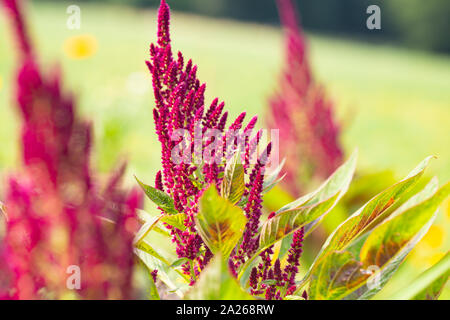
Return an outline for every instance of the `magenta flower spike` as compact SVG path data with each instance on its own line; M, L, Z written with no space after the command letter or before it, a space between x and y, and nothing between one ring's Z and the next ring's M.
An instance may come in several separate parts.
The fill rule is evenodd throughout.
M10 177L5 200L5 209L7 217L6 235L2 247L2 274L8 274L7 285L2 287L4 282L0 282L0 295L12 299L48 299L52 298L125 299L134 297L131 282L134 261L133 252L133 237L137 228L136 211L141 202L141 193L136 190L127 193L119 186L126 166L122 166L110 178L104 189L100 190L90 167L91 125L77 118L73 97L62 93L60 74L44 75L39 67L27 35L18 1L4 0L21 52L16 91L17 107L22 118L21 131L23 169ZM67 280L72 272L75 278L69 285Z
M158 15L157 42L150 45L150 60L146 62L152 78L155 101L154 116L155 128L161 147L162 170L156 177L155 187L166 192L173 199L175 209L186 214L185 231L169 226L173 241L177 247L176 251L179 258L188 258L192 262L184 264L183 270L191 279L191 284L195 283L200 272L207 264L213 255L204 244L195 227L194 219L198 211L198 201L202 193L210 184L214 184L220 189L224 169L228 160L241 148L246 170L251 168L252 176L257 178L258 183L254 187L246 186L245 193L249 198L246 214L251 220L243 250L254 250L255 244L254 233L258 226L261 214L262 184L264 177L264 167L266 163L250 164L250 158L256 153L259 139L250 138L252 131L256 124L257 117L252 118L242 131L246 112L241 113L227 129L228 113L225 109L225 103L216 98L209 104L205 104L205 93L206 85L197 78L197 66L190 60L186 61L181 52L173 55L169 29L170 9L164 0L160 4ZM172 151L181 145L183 151L189 151L189 157L181 157L183 161L175 158ZM236 257L232 257L229 264L232 271L238 261ZM205 158L206 151L212 149L210 156ZM252 252L238 254L244 258ZM252 147L248 146L248 140L252 140ZM181 138L188 136L187 142ZM240 146L244 140L244 146Z
M12 22L16 40L19 48L19 51L23 59L24 58L31 57L33 52L32 53L32 48L30 39L27 31L25 22L21 14L21 7L22 1L18 0L3 0L3 4L8 13L12 18Z
M313 78L308 59L306 41L301 29L294 5L292 0L277 0L279 12L285 35L285 66L279 82L279 87L269 101L268 125L273 128L279 128L280 154L287 159L285 167L286 175L282 183L291 194L295 196L306 191L312 180L317 182L326 178L341 164L343 155L342 148L339 142L339 127L334 117L332 102L326 98L324 90Z

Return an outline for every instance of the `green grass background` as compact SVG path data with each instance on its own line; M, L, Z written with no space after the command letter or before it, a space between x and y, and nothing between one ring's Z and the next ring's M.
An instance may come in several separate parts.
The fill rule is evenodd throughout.
M360 150L359 168L366 170L393 169L399 179L429 154L438 156L427 173L439 176L441 182L450 179L450 57L408 50L380 44L370 44L309 34L311 60L317 79L326 86L329 96L335 101L337 116L343 127L342 142L348 154L355 148ZM138 94L129 88L129 76L136 72L147 73L144 61L148 56L148 46L155 38L156 25L155 12L124 7L89 4L81 4L82 23L80 30L69 30L66 26L68 2L62 1L57 4L32 4L28 6L32 34L46 70L57 64L62 65L65 88L74 93L82 116L93 121L95 125L94 163L101 172L108 172L121 157L129 160L127 179L131 185L133 173L145 181L151 181L160 164L160 150L155 137L151 112L153 105L150 74L145 80L148 90L143 94ZM207 84L208 101L217 96L226 102L226 108L235 116L243 110L264 117L267 99L275 88L283 56L283 45L281 29L268 26L235 22L174 13L171 27L174 49L182 51L186 58L192 58L199 66L199 78ZM3 14L0 23L0 176L15 168L19 159L18 138L18 119L12 100L15 60L15 49ZM83 60L73 60L63 54L63 44L68 37L87 33L97 38L98 50L94 56Z

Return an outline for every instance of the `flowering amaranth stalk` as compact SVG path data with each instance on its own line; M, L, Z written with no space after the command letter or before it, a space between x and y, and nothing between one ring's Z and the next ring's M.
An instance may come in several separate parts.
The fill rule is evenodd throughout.
M249 256L254 252L257 241L255 237L261 214L262 185L266 166L271 152L270 143L257 159L256 164L252 161L256 156L261 133L251 137L257 118L253 118L244 126L245 111L226 129L228 114L224 109L225 104L216 98L209 106L205 105L205 94L206 84L200 82L197 76L197 66L190 60L186 62L180 51L176 56L172 52L169 29L170 9L164 0L159 7L158 18L157 43L150 46L150 61L146 62L152 76L155 101L154 115L155 127L162 148L162 170L157 174L155 187L169 194L174 201L175 210L186 214L184 231L171 226L167 226L177 247L176 251L179 258L188 258L190 262L183 264L183 271L190 276L191 284L195 282L200 272L212 257L212 253L204 244L195 227L194 218L198 211L198 201L203 191L212 183L220 190L225 164L239 151L243 160L243 165L253 183L246 185L244 195L248 200L245 210L248 222L243 240L232 256L229 265L234 270Z
M17 103L22 119L22 141L23 170L10 178L5 201L7 227L2 256L4 271L9 274L8 287L0 291L5 297L13 299L63 298L114 299L132 298L131 278L133 267L133 235L137 228L136 209L141 201L141 196L136 190L129 192L120 189L120 181L126 166L121 166L101 191L93 178L89 163L91 143L91 126L79 120L75 113L73 98L62 94L60 77L56 73L50 77L43 75L32 52L17 1L4 0L22 51L17 80Z
M323 89L314 79L311 72L306 49L305 38L301 30L292 0L277 0L280 17L285 30L286 52L284 71L279 82L279 87L269 102L270 106L268 120L268 126L279 129L281 154L287 158L285 167L286 175L282 182L289 192L295 195L303 193L312 179L321 180L327 178L337 167L341 163L343 154L339 141L339 129L334 118L332 104L326 97Z
M276 259L274 264L272 265L273 257L273 245L260 254L261 260L257 267L252 267L249 283L251 295L264 295L265 299L270 300L276 299L277 300L283 299L285 296L293 294L296 288L295 278L298 272L299 261L301 257L302 251L304 232L304 228L303 227L293 233L293 237L286 261L286 265L282 268L280 258ZM274 217L276 213L272 212L267 219L270 219Z

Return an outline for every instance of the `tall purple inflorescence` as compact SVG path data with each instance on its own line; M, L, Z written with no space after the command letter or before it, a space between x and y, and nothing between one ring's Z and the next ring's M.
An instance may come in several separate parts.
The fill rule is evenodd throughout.
M268 248L260 254L261 261L257 266L252 268L249 281L249 285L251 294L256 295L264 294L265 299L270 300L279 300L284 298L285 296L293 294L296 289L295 277L299 271L298 269L302 252L304 229L303 227L293 233L292 240L284 268L281 265L281 261L277 258L272 265L274 251L272 246ZM269 215L268 219L274 218L275 214L274 212Z
M132 276L134 263L133 240L138 224L135 210L140 206L141 194L136 190L128 192L119 187L126 166L121 166L101 191L90 167L91 125L78 118L73 98L64 94L61 88L61 79L58 73L49 76L43 73L34 54L26 32L24 21L17 0L3 0L15 32L20 51L20 67L18 71L16 100L21 120L22 170L10 177L5 200L6 228L4 243L0 245L0 297L11 299L54 299L75 298L98 299L127 299L133 297ZM72 290L68 284L68 273L81 273L77 290Z
M166 2L162 0L158 14L157 43L150 46L150 61L146 62L152 76L155 101L154 115L155 129L161 146L162 170L156 177L155 187L167 193L174 201L174 209L187 215L184 224L186 229L182 230L169 226L173 241L177 247L176 251L179 258L187 258L191 261L183 265L184 272L191 277L191 285L195 282L200 272L206 265L213 255L204 244L195 227L194 218L198 211L198 201L202 193L210 184L215 184L219 189L226 163L240 149L245 168L255 182L246 186L245 195L250 197L245 211L248 219L245 240L230 261L230 269L234 268L248 255L255 250L255 233L258 227L261 214L262 185L264 177L264 168L270 152L270 145L254 166L251 160L255 154L260 137L250 138L256 122L256 117L252 118L242 131L245 117L245 111L226 129L228 112L224 111L225 104L216 98L210 105L205 105L205 94L206 84L200 82L197 76L197 66L190 60L186 61L181 53L174 55L172 51L169 27L170 11ZM185 150L191 151L186 155ZM249 144L244 144L250 140Z
M339 166L342 160L343 154L339 141L339 128L334 118L332 103L326 97L323 89L313 78L308 59L305 37L300 28L299 20L292 0L277 0L278 8L285 34L285 66L279 82L279 87L269 102L270 107L268 118L268 126L279 129L280 139L280 151L282 156L286 158L286 176L282 183L293 196L306 191L311 181L325 179Z

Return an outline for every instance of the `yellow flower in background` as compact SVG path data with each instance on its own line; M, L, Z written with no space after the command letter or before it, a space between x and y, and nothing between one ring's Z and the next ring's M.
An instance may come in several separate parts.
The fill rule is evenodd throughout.
M433 249L438 248L443 244L444 236L444 229L440 226L436 225L432 225L426 235L424 236L423 241Z
M450 221L450 200L447 200L446 203L445 208L447 209L445 210L447 219L449 219Z
M427 258L427 262L428 262L430 266L432 266L439 262L446 254L445 252L438 252L434 253Z
M0 92L2 89L2 84L3 86L2 78L0 75Z
M439 261L446 253L441 250L445 247L446 231L446 227L442 227L441 225L435 224L430 227L430 228L426 235L422 239L413 250L411 254L411 261L415 266L420 267L430 267Z
M79 35L67 38L64 44L64 51L67 56L72 59L84 59L88 58L92 56L96 53L98 47L96 38L93 36L88 34L86 35Z

